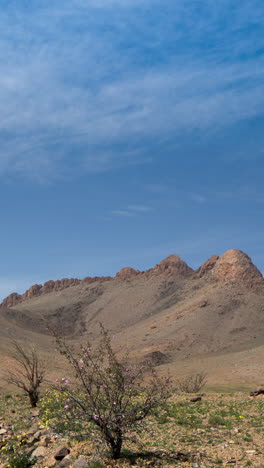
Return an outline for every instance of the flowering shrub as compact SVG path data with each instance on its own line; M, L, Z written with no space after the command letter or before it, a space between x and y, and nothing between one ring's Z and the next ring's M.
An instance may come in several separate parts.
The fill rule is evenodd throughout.
M69 430L80 429L81 426L90 435L89 427L93 425L99 432L101 437L111 449L112 456L115 460L120 457L122 445L125 437L132 431L136 431L142 424L143 420L157 408L164 404L170 395L170 385L169 378L159 378L153 370L149 370L148 381L144 382L143 375L147 368L140 366L134 366L129 364L126 359L119 360L112 348L108 334L102 327L100 343L95 349L89 345L83 346L78 354L73 353L69 347L60 337L55 336L61 353L65 356L75 373L75 381L71 382L66 378L57 381L53 389L59 397L54 394L51 398L53 407L60 421L68 423ZM43 410L47 420L51 417L49 405Z
M10 457L8 465L9 468L29 468L35 464L37 460L35 459L37 458L31 458L29 453L26 453L22 451L15 454L11 457Z
M1 454L5 459L7 467L12 468L29 468L36 463L36 457L31 458L29 453L28 453L23 449L27 441L26 434L18 436L15 436L7 441L1 448Z

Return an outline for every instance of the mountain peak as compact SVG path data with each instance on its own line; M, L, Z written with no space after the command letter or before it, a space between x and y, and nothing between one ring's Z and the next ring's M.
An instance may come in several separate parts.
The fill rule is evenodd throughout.
M116 278L123 279L129 279L136 276L140 273L140 271L135 269L131 267L124 267L116 274Z
M232 249L225 252L217 261L214 266L212 270L212 275L214 279L222 281L231 280L243 280L249 282L255 280L262 279L263 277L261 273L253 263L250 257L242 251L237 249Z
M214 267L219 258L219 256L215 254L214 253L208 260L203 263L197 271L199 277L201 277L209 273Z
M168 276L181 276L183 277L188 276L193 273L193 270L178 256L174 254L172 254L163 260L151 270L149 271L152 271L157 274L165 274Z
M171 255L167 257L160 262L160 264L169 265L175 265L182 264L186 264L180 257L175 254L171 254Z

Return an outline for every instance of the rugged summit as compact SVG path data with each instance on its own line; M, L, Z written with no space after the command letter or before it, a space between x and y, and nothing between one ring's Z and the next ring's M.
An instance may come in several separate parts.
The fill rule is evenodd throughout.
M259 280L263 280L263 277L261 273L252 262L249 256L240 250L232 249L224 253L216 262L212 270L212 275L215 280L222 281L241 281L249 283L259 282Z
M82 280L74 278L69 279L65 278L60 280L53 281L53 280L48 281L43 284L36 284L31 287L23 294L13 293L3 300L0 308L11 308L23 302L28 301L33 298L64 290L70 287L85 283L88 284L96 282L113 281L131 281L136 278L146 279L155 276L174 279L201 278L205 277L209 280L220 282L242 282L246 287L256 288L260 288L264 287L264 280L261 273L252 262L249 256L240 250L232 249L224 253L221 257L214 255L207 260L199 269L195 271L191 268L178 256L174 254L167 257L154 267L148 270L142 272L131 267L127 267L123 268L116 274L115 278L107 277L87 277Z
M50 354L51 338L45 326L57 329L76 345L87 340L97 340L100 321L115 338L115 346L120 350L128 349L134 358L142 360L152 358L157 365L169 366L173 374L177 375L176 366L182 369L183 363L192 362L192 370L202 363L202 370L220 375L219 380L236 378L239 382L250 373L252 379L258 371L263 378L264 367L260 370L260 363L264 363L264 278L247 255L239 250L230 250L221 256L214 255L195 271L176 255L171 255L149 270L141 271L128 267L121 269L114 278L107 277L76 279L67 279L46 282L42 285L37 284L21 295L14 293L4 300L0 312L0 361L8 352L8 339L14 338L30 340L36 343L44 354ZM245 365L242 375L234 365L234 359L241 361L243 352ZM220 370L230 361L229 373ZM54 360L54 373L59 372ZM232 353L239 354L237 358Z
M173 254L164 259L151 270L154 274L164 274L167 276L178 276L185 277L190 276L193 272L193 270L178 256L174 254Z
M158 275L162 275L168 277L181 277L183 278L189 276L195 272L178 256L173 254L163 260L153 268L145 271L141 272L130 267L126 267L122 269L116 274L116 278L123 280L130 279L139 276L146 278L147 277Z
M80 284L81 280L74 278L71 279L65 278L63 279L54 281L52 280L48 281L43 284L36 284L31 287L22 295L15 293L13 293L3 300L1 306L9 308L14 306L18 304L36 297L56 291L60 291L74 285Z
M116 278L120 279L121 280L125 280L133 278L139 274L140 274L140 271L130 267L124 267L116 274Z
M208 274L215 266L217 261L218 261L219 257L218 255L214 254L205 262L201 265L201 266L197 271L198 276L201 277Z

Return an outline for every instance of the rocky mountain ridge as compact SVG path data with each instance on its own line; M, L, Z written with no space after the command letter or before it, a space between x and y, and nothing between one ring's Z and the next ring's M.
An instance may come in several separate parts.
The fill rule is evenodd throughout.
M118 281L128 281L137 278L147 278L155 276L162 276L165 278L199 278L206 277L213 281L226 283L227 282L239 282L244 284L246 288L256 289L264 289L264 279L262 274L252 262L249 256L240 250L236 249L230 249L221 256L213 255L196 270L194 270L190 267L178 256L174 254L166 258L154 267L146 271L142 271L129 267L122 268L114 277L87 277L83 279L71 278L65 278L55 281L51 280L41 284L36 284L29 288L25 293L21 295L15 292L6 297L0 306L0 308L10 308L36 297L42 296L57 291L62 291L68 288L81 284L92 284L93 282Z
M63 371L63 361L51 358L52 338L47 327L55 329L75 346L85 342L96 343L99 337L101 322L110 333L116 350L122 354L129 350L130 358L142 361L149 359L162 369L169 369L172 375L187 374L198 369L209 373L211 382L242 383L247 381L262 382L264 373L264 278L246 254L239 250L230 250L219 256L214 254L195 271L176 255L171 255L149 270L141 271L128 267L121 270L113 277L86 278L82 280L73 278L47 282L43 285L35 285L22 295L14 294L4 300L0 310L0 359L3 364L0 370L0 379L10 360L10 338L37 344L39 351L50 363L50 378Z

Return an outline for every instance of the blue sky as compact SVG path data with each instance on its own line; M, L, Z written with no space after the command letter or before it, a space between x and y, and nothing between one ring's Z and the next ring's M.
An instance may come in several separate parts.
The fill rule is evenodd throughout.
M2 0L0 15L0 183L1 225L0 298L15 290L20 292L34 283L66 276L111 275L126 265L142 269L149 268L171 253L176 253L195 268L214 253L222 254L228 248L240 248L249 254L260 269L264 271L263 235L264 231L264 9L263 0L176 0L63 0L50 2L46 0Z

